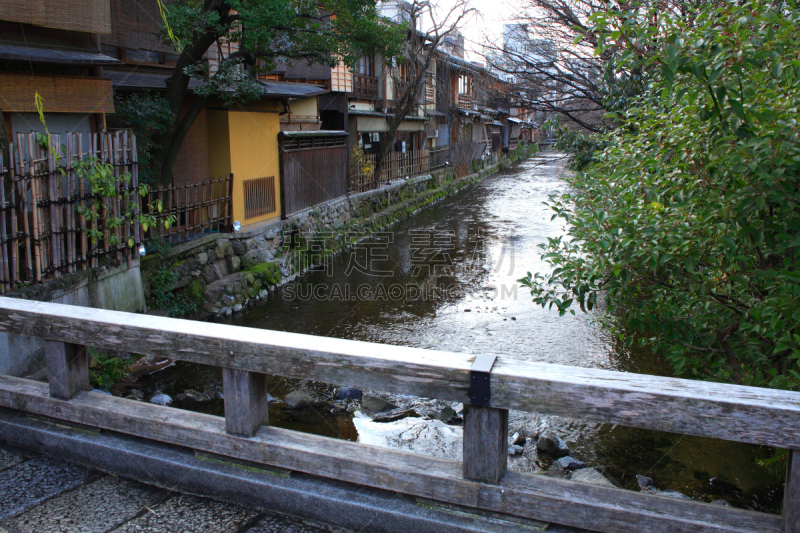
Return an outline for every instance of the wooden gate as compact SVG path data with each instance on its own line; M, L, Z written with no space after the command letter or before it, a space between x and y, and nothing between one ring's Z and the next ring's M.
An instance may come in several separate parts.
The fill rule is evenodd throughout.
M334 131L316 131L314 132L283 132L279 135L280 143L280 171L282 216L284 218L313 206L346 195L348 186L348 164L347 133Z

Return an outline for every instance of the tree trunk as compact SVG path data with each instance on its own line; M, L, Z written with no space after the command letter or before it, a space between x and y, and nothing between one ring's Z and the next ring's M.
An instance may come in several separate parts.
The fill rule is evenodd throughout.
M202 59L203 55L220 36L216 32L208 32L199 36L190 44L186 46L181 54L175 67L173 75L168 79L166 92L164 96L168 103L173 116L165 133L153 139L155 147L151 162L151 169L155 180L162 186L169 185L172 179L172 172L174 163L183 141L191 125L207 102L209 97L198 97L183 116L181 112L188 93L188 88L191 77L185 73L185 69ZM197 103L202 101L202 107L196 108Z

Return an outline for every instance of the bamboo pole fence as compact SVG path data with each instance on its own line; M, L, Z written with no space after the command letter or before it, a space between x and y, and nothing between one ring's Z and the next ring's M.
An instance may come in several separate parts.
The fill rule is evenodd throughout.
M65 134L18 133L13 137L9 155L0 153L0 293L6 293L20 286L46 281L105 264L121 264L139 257L139 247L145 240L143 228L135 217L125 217L118 227L108 227L105 223L106 216L112 214L117 217L128 212L128 202L134 203L132 214L152 211L150 205L155 198L162 198L162 213L153 212L157 220L156 229L148 231L147 240L162 238L170 242L182 242L203 233L230 231L231 219L232 175L184 186L151 189L144 200L138 192L138 167L136 137L129 132L122 130L87 134L70 132ZM78 163L90 163L93 159L112 166L116 194L105 196L93 193L88 179L79 176ZM170 215L176 215L176 223L167 230L163 222ZM92 217L79 214L77 207L92 208ZM93 243L86 230L96 231L99 236ZM127 199L120 195L124 189L131 193ZM128 244L132 237L134 246Z

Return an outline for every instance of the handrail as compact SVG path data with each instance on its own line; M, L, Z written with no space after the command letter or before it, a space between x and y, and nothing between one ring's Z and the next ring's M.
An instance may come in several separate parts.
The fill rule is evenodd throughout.
M42 385L16 378L0 377L0 406L30 410L41 414L180 444L192 440L183 426L195 423L215 453L229 452L238 457L254 447L241 445L241 440L266 439L275 446L275 431L285 436L286 431L266 427L266 373L465 403L463 477L470 481L447 481L454 494L428 494L429 489L401 481L408 454L386 450L371 452L392 461L390 474L374 471L375 480L362 472L345 478L358 483L513 514L591 528L591 524L577 523L575 516L556 519L536 504L521 510L507 503L468 495L474 482L496 484L535 498L561 498L572 490L585 491L573 504L609 506L606 519L621 512L616 500L629 502L622 516L637 517L629 525L609 529L631 531L645 519L677 531L718 531L717 522L744 531L800 531L800 458L800 393L595 369L568 367L499 357L491 371L491 399L488 407L469 406L470 373L475 355L428 350L111 311L0 297L0 331L46 338L50 395ZM665 502L663 498L615 489L575 489L576 483L505 473L507 409L539 412L629 426L793 449L783 522L772 516L690 502ZM201 415L115 398L102 399L116 414L104 418L94 406L100 399L88 390L85 345L121 350L133 345L138 353L222 367L225 392L225 432ZM290 469L298 466L273 449L263 461ZM312 445L322 438L289 434ZM416 459L432 468L444 460ZM149 412L162 414L158 422L148 422ZM326 475L318 466L299 470ZM157 428L174 422L175 432ZM323 453L312 446L309 453L315 457ZM388 475L401 476L400 481L383 479ZM348 442L344 447L370 448ZM139 430L127 424L136 418ZM695 527L702 522L710 528Z

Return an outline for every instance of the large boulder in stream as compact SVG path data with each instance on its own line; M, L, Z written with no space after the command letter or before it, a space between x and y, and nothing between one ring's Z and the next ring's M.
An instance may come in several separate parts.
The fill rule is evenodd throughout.
M569 479L576 482L595 485L599 486L614 487L614 486L600 471L595 468L584 468L571 473Z
M311 395L303 391L293 391L286 396L284 400L284 407L291 409L300 409L313 406L315 402Z
M558 436L554 433L550 432L546 432L540 436L536 444L536 449L539 454L546 455L556 458L564 457L570 454L570 451L565 442Z

